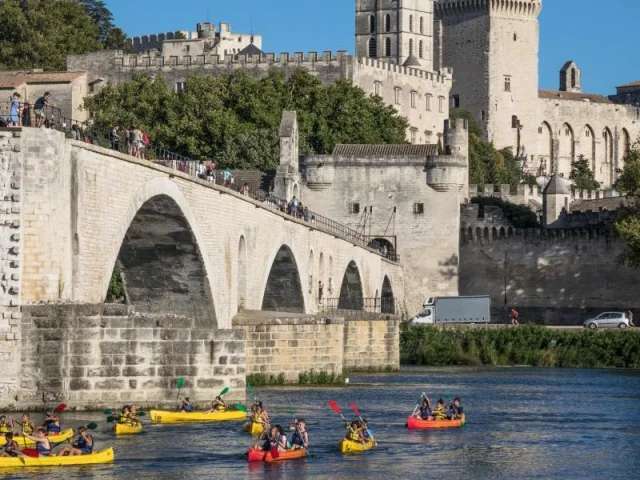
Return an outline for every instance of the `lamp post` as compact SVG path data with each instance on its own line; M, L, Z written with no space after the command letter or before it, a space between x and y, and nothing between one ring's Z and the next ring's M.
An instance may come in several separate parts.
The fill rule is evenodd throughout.
M508 284L508 269L509 265L508 258L508 254L509 253L505 252L504 264L504 272L503 276L504 282L504 304L505 320L507 324L509 323L508 318L508 296L507 292Z

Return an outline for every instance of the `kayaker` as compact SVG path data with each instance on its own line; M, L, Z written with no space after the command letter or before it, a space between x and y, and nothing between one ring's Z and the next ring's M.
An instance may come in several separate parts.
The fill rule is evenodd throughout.
M346 423L345 427L348 431L347 436L346 434L346 439L354 442L365 443L364 439L361 434L360 427L359 429L358 421L354 421L350 423L352 424Z
M265 428L263 432L260 436L257 443L254 446L254 448L264 451L268 451L273 447L275 448L277 442L278 432L277 428L274 426L269 429Z
M212 408L206 413L222 412L226 412L226 404L220 396L217 396L212 404Z
M28 434L30 435L34 433L36 429L36 425L35 424L30 418L29 414L25 413L22 416L22 424L20 425L22 433L24 434Z
M457 420L461 419L464 412L463 406L461 405L461 401L459 397L455 397L449 405L449 410L446 417L450 420Z
M45 456L47 457L51 455L52 451L50 442L46 435L45 429L41 427L36 429L34 436L29 435L25 435L25 437L33 441L36 445L36 449L40 456Z
M133 404L129 406L130 413L129 416L129 422L131 426L135 426L141 423L137 416L137 406Z
M275 427L276 433L275 440L275 445L272 444L272 449L274 446L278 448L278 452L283 452L287 451L288 447L288 443L286 435L283 430L283 429L280 425L276 425Z
M262 423L263 425L270 426L270 420L269 416L267 412L263 407L262 402L258 401L254 406L255 408L251 407L254 412L253 421L257 423Z
M368 422L366 419L362 419L362 425L361 430L362 436L367 444L373 437L368 427Z
M93 437L89 433L86 427L82 426L77 429L78 434L78 438L72 445L72 447L67 447L60 451L59 456L75 456L87 454L91 454L93 452L93 448L94 442Z
M11 432L6 432L5 437L6 442L0 451L0 457L15 457L19 456L21 452L18 443L14 439L14 434Z
M306 423L305 419L298 419L297 422L292 422L289 429L294 431L291 441L292 448L293 450L302 449L307 449L309 444L308 436L308 432L306 430Z
M55 416L53 412L48 411L43 425L47 436L55 436L60 434L61 430L60 422L59 417Z
M130 418L131 414L129 406L125 405L122 409L121 413L118 418L117 423L125 425L130 423Z
M193 406L190 401L189 397L180 397L181 403L182 401L181 410L182 412L186 412L188 413L193 412Z
M2 415L1 417L0 415L0 434L4 434L8 433L12 431L11 426L7 421L6 416Z
M436 421L443 420L447 417L446 416L444 405L444 401L441 399L439 399L435 408L433 411L433 417Z
M429 398L425 396L423 400L422 404L417 412L413 416L420 419L425 420L433 420L431 405Z

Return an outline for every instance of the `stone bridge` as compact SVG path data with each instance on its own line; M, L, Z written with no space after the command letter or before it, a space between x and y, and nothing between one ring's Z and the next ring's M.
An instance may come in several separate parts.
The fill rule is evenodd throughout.
M0 294L0 360L4 367L0 382L0 405L38 406L60 398L86 407L131 401L160 404L174 394L175 377L183 376L190 393L211 399L218 386L230 385L232 398L244 398L245 331L231 327L234 315L246 309L311 314L318 313L317 282L325 282L325 296L339 298L344 307L382 295L402 297L402 267L334 232L300 221L249 197L162 166L99 147L67 139L61 133L47 129L0 130L0 182L2 205L0 226L2 290ZM105 305L108 288L116 265L124 281L127 305Z

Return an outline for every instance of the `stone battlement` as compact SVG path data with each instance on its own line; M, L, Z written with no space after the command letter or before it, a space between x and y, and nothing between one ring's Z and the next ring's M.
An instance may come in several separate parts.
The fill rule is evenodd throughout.
M358 64L373 68L415 77L428 79L436 82L443 83L452 79L453 71L451 68L446 68L441 72L434 72L402 66L379 60L365 57L357 57Z
M538 185L526 185L522 184L518 185L516 191L511 190L511 185L507 184L500 185L486 184L482 186L475 184L469 184L469 198L480 197L493 197L521 205L528 205L530 200L532 200L542 205L543 198L542 187ZM572 190L571 200L572 202L580 200L591 199L612 198L618 196L616 192L612 190Z
M542 0L476 0L472 1L464 0L440 0L435 2L434 8L436 13L440 16L455 16L468 13L489 11L516 16L527 16L535 18L540 14L542 7Z

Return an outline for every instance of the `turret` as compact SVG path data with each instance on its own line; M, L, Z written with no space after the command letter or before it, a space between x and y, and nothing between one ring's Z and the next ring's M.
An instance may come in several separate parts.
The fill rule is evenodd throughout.
M300 199L299 190L299 137L297 117L297 111L283 111L280 127L280 164L277 170L275 182L274 193L277 197L289 199L295 195Z
M543 191L543 217L544 225L547 226L555 222L561 216L563 212L568 213L571 196L571 186L570 181L564 178L556 172L551 178L549 182Z
M445 145L444 143L445 155L440 155L428 157L427 162L427 184L435 190L440 192L461 191L466 195L468 191L469 142L468 121L464 119L458 119L455 124L451 124L449 120L445 121L444 135Z
M210 39L215 37L216 31L216 26L208 22L202 23L197 23L197 33L199 39Z

